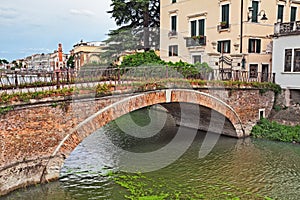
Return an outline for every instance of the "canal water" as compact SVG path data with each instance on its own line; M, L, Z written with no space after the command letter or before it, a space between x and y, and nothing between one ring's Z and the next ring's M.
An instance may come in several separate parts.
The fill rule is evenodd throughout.
M157 151L172 142L178 133L178 128L172 118L168 115L165 125L160 132L149 138L137 138L124 133L124 128L120 128L120 124L126 124L129 116L138 125L144 127L151 123L147 108L122 117L116 121L112 122L84 140L65 162L59 181L43 185L39 185L16 191L0 199L32 199L37 200L60 199L135 199L139 196L153 196L145 199L160 199L155 197L161 197L161 199L296 199L300 198L300 149L299 145L288 144L248 138L244 140L239 140L227 137L220 137L211 152L205 158L199 158L199 150L208 134L204 132L199 131L185 153L169 165L156 170L143 173L122 172L120 166L124 151L147 156L149 152ZM175 143L181 149L186 143L183 138ZM165 152L161 157L163 162L166 157L174 152ZM182 127L181 131L191 134L191 129ZM139 131L142 135L141 129L132 126L132 132ZM159 111L155 114L159 117L166 114ZM161 163L151 163L156 167Z

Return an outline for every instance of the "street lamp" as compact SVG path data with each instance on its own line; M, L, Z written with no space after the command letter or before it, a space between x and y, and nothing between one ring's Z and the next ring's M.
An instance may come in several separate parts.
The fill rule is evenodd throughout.
M268 20L268 18L267 18L264 10L261 10L258 15L259 16L261 16L262 14L262 16L261 20L264 21Z
M264 21L268 20L267 16L266 15L265 10L261 10L257 15L258 16L262 16L260 20L264 22ZM252 18L254 9L252 7L248 7L248 12L249 10L248 15L248 20L249 22Z

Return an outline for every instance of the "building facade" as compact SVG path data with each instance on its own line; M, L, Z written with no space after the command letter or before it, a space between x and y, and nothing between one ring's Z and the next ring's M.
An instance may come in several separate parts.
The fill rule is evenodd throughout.
M286 106L295 103L300 103L300 21L291 21L293 22L277 23L275 26L275 30L273 42L273 70L276 75L276 81L282 88L284 92L285 96L285 102Z
M161 58L167 61L177 61L182 60L190 63L201 62L207 62L212 68L217 69L229 68L232 70L238 70L247 72L249 78L261 80L269 79L272 71L272 40L271 36L274 32L274 24L279 21L284 22L300 19L300 1L292 0L208 0L161 0L161 23L160 44ZM231 61L224 64L224 57Z
M74 45L72 50L71 51L71 55L75 56L74 57L74 61L75 69L78 70L85 65L90 64L101 64L102 62L101 57L101 53L105 52L104 51L103 48L106 47L106 43L102 42L86 42L80 41L80 43Z

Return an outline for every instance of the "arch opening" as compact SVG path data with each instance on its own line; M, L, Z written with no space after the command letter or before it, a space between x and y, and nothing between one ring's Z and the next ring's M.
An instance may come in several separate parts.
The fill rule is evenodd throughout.
M196 104L201 106L213 110L227 118L227 123L231 128L234 127L237 133L237 128L242 129L242 125L238 116L231 107L222 101L206 93L185 89L173 89L171 90L167 90L153 91L128 97L120 101L106 107L98 111L93 115L81 123L68 134L59 145L52 155L55 158L61 158L53 161L49 161L49 163L46 167L46 173L43 174L41 179L50 180L59 176L59 171L64 161L81 141L106 124L114 120L123 115L144 107L160 104L166 105L172 103ZM232 132L230 136L239 137L239 135ZM58 166L60 166L58 170Z

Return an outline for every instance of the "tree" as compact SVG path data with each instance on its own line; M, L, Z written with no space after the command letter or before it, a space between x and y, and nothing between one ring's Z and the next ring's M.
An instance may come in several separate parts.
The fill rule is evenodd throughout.
M117 54L125 50L130 50L142 48L147 52L151 47L158 48L159 44L159 37L160 15L160 0L112 0L112 5L111 3L112 10L107 12L113 15L112 16L116 22L117 26L122 26L116 30L110 31L109 36L110 38L106 41L111 46L106 49L109 52L106 54Z
M5 64L9 64L9 62L5 59L0 59L0 65Z
M67 67L70 68L74 69L75 68L74 61L74 55L72 55L68 58L67 63Z

